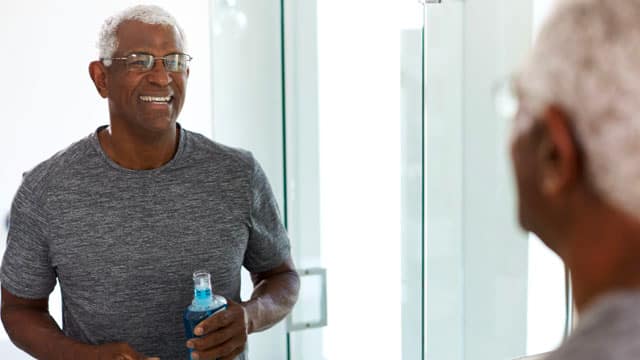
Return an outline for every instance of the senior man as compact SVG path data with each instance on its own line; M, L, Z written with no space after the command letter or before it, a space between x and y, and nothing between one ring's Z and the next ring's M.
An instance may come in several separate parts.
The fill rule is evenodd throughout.
M516 76L514 87L519 101L519 109L515 119L512 147L512 155L518 187L520 222L524 228L538 235L546 245L559 255L570 270L576 307L580 315L579 323L572 336L546 359L551 360L623 360L640 359L640 0L567 0L560 3L542 30L530 56Z
M100 59L91 63L88 70L100 96L108 100L110 122L27 172L14 199L7 245L0 273L2 288L2 321L13 343L38 359L142 359L149 356L171 359L187 358L188 347L193 349L192 359L246 359L245 345L248 334L271 327L289 312L297 297L299 281L291 259L288 237L280 219L276 202L262 169L249 152L226 147L181 127L177 120L186 95L190 56L185 53L185 35L172 16L156 6L134 6L106 20L99 36ZM194 331L198 338L185 340L181 314L193 297L192 271L203 269L211 273L214 292L228 298L228 309L203 321ZM48 312L48 297L58 280L61 289L63 308L63 325L60 329ZM255 287L250 301L240 302L240 267L250 270Z

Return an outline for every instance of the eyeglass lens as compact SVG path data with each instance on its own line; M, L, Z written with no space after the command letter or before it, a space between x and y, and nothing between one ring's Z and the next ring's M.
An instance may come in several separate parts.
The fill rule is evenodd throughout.
M184 72L188 68L189 56L184 54L172 54L157 58L149 54L129 54L126 60L127 68L132 71L147 71L152 69L157 59L162 59L166 70L172 72Z

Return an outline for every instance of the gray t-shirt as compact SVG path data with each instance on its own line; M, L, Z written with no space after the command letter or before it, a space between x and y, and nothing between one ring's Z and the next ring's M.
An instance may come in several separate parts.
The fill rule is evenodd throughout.
M95 132L45 161L26 174L13 202L7 243L0 274L1 285L16 296L32 299L47 298L58 280L62 294L63 330L66 335L90 344L124 341L145 355L171 359L187 358L182 316L193 295L192 271L203 269L211 272L213 292L240 302L240 272L243 265L252 273L269 270L283 263L290 255L289 241L281 220L273 193L262 169L249 152L234 149L215 143L201 135L181 129L178 149L173 159L160 168L149 170L130 170L117 165L102 150Z
M572 335L555 351L544 360L640 360L640 291L630 291L628 292L619 292L606 295L599 299L585 311L585 315L581 317L578 326Z

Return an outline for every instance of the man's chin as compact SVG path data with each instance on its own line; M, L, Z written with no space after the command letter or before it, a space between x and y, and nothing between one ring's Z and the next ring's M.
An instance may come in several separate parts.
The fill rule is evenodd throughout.
M168 117L156 117L152 119L144 119L140 122L141 126L144 130L154 134L162 133L170 131L175 130L176 126L176 120Z

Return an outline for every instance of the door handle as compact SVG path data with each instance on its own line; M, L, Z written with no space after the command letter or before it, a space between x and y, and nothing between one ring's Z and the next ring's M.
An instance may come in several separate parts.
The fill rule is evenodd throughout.
M298 269L297 272L301 279L301 284L305 283L303 278L315 276L320 278L319 287L320 285L319 319L312 321L303 320L297 321L294 319L295 313L295 308L287 317L287 331L292 332L307 329L323 327L327 325L327 293L326 286L327 282L326 273L326 268L319 268ZM304 301L304 296L301 296L300 300ZM301 288L301 293L306 290Z

